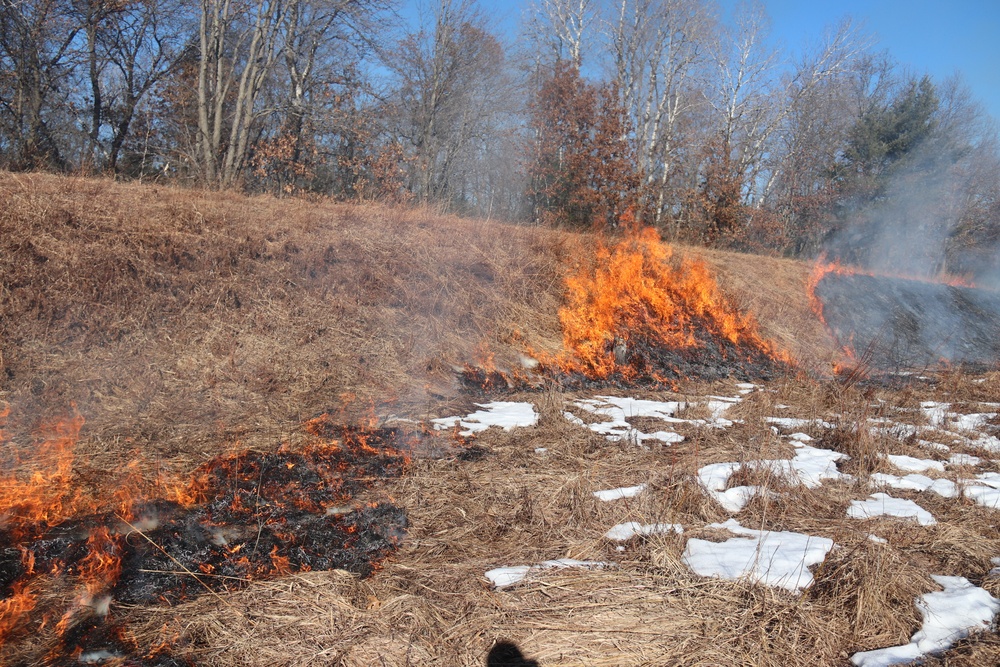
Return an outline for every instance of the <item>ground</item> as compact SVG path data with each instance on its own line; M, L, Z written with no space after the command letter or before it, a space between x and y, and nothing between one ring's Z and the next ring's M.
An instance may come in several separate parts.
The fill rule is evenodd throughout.
M409 526L395 551L369 577L342 570L276 573L165 604L111 603L107 618L120 628L135 660L153 664L240 665L482 665L494 641L510 638L541 665L844 665L857 652L907 644L923 623L916 601L939 587L931 575L958 576L1000 597L993 559L1000 556L1000 511L989 505L1000 454L994 446L1000 376L989 368L923 370L912 375L831 374L832 364L844 361L840 347L811 310L806 286L811 266L789 260L685 249L706 259L724 289L796 363L794 370L765 382L685 380L670 388L566 390L547 382L490 396L471 394L458 375L467 362L522 373L526 357L559 351L563 276L594 243L587 235L464 220L416 211L233 195L51 176L0 174L0 401L8 405L4 477L24 481L44 464L34 458L45 422L75 414L84 419L68 476L84 496L110 494L126 475L138 475L148 493L161 493L222 453L300 451L315 435L305 426L322 413L351 424L370 420L411 433L408 470L400 478L377 481L346 512L377 503L404 508ZM746 539L721 526L733 518L745 529L807 535L833 543L823 559L787 586L759 580L698 575L689 546ZM66 571L46 583L37 609L1 651L7 664L62 664L56 622L82 600L78 571ZM469 426L434 430L435 419L468 416L491 401L529 404L538 421L458 435ZM1000 662L1000 639L988 627L925 664L980 665ZM850 517L847 509L879 492L918 504L936 520L932 526L896 516ZM781 472L802 452L808 447L844 454L814 483ZM571 558L603 566L535 568L514 584L497 588L485 574L500 567L531 566ZM616 541L607 532L630 521L642 526L669 524L683 528ZM954 497L919 489L916 476L958 483ZM707 482L706 466L729 463L720 489ZM636 495L603 502L593 493L641 486ZM650 415L625 398L672 404ZM917 473L910 459L936 463ZM727 511L723 497L744 503Z

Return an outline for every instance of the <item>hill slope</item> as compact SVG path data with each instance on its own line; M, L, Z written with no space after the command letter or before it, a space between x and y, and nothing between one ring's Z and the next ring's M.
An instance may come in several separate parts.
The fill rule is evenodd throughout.
M565 276L592 254L593 236L384 208L117 184L108 181L0 173L0 655L3 664L268 665L481 665L497 639L512 639L543 665L747 664L781 666L844 665L855 652L907 644L922 623L914 600L940 588L931 575L953 576L947 597L963 591L986 603L956 628L985 630L925 664L997 665L1000 641L988 622L1000 595L1000 417L1000 374L927 373L898 388L827 377L836 347L810 309L806 285L811 267L788 260L684 248L677 254L702 256L730 298L757 317L764 335L791 353L805 371L760 383L682 381L675 391L568 391L557 386L513 394L478 415L454 368L470 362L517 369L525 350L555 354L562 346L558 308L565 302ZM28 517L33 503L61 510L45 520ZM37 428L52 417L77 412L66 427ZM352 425L373 411L386 428Z
M118 184L105 180L0 173L0 338L0 398L11 403L13 420L25 421L68 409L71 402L87 417L86 435L104 441L127 437L136 445L167 455L213 448L238 439L249 445L271 445L311 416L343 404L409 413L458 392L453 367L492 355L497 366L514 367L525 346L553 352L561 345L557 311L563 292L562 274L592 242L591 237L487 221L466 220L419 211ZM809 367L820 366L833 347L809 309L804 285L809 268L791 261L699 250L737 302L757 315L765 332Z

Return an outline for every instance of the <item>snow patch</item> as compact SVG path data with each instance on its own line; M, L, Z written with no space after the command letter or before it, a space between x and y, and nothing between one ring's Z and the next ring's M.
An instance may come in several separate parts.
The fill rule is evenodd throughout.
M919 524L925 526L933 525L937 522L932 515L911 500L894 498L884 493L875 493L867 500L852 500L847 512L848 517L862 519L880 516L891 516L916 519Z
M901 477L880 473L873 473L870 480L877 485L882 485L898 489L922 491L931 491L943 497L950 498L959 497L958 489L955 483L946 479L935 479L915 473Z
M678 534L683 532L683 527L679 524L664 523L646 524L631 521L613 526L605 535L606 538L615 541L626 541L638 535L642 535L646 536L656 534L663 534L673 532Z
M563 559L551 560L530 566L525 565L502 567L489 570L485 574L486 578L490 580L496 588L503 588L521 582L530 574L534 572L550 569L579 568L588 569L601 569L612 566L612 564L598 561L583 561L574 559L564 558Z
M622 499L635 497L647 488L647 484L640 484L635 486L604 490L593 492L593 496L602 501L607 502Z
M499 426L508 431L517 427L533 426L537 423L539 416L531 403L517 402L492 402L476 405L484 409L472 413L464 417L445 417L431 420L436 430L443 430L453 428L457 425L465 430L460 431L460 435L467 436L487 430L490 426Z
M928 470L944 471L944 464L939 461L920 459L903 455L892 455L890 454L885 456L893 466L901 470L908 472L922 472Z
M1000 610L1000 601L993 597L984 589L974 586L964 577L931 575L933 580L943 587L943 591L924 594L915 603L923 619L923 626L912 637L909 644L857 653L851 657L851 662L858 667L882 667L915 661L925 655L945 651L959 640L975 632L989 629L995 616Z
M802 590L812 584L814 578L808 568L822 562L834 545L831 539L784 531L759 531L743 527L733 518L721 524L712 524L708 527L725 529L739 536L720 543L695 538L689 539L682 557L683 562L695 573L704 576L735 580L745 577L753 581L794 591Z

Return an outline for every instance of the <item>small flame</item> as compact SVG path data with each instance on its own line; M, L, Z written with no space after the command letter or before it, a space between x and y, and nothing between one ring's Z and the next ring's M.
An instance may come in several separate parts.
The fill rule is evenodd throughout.
M811 309L823 325L833 333L824 313L824 305L816 291L819 284L827 275L850 276L856 275L879 278L899 279L925 283L940 284L956 287L978 288L976 284L968 277L943 273L935 278L898 273L875 273L856 267L843 264L836 260L828 262L822 254L817 260L808 279L806 288ZM832 369L834 376L849 376L858 372L863 365L855 348L852 333L850 341L841 344L841 350L846 357L846 361L834 363Z
M40 428L41 438L34 448L36 455L33 465L36 469L27 480L11 477L0 479L0 509L2 520L17 535L28 525L35 524L54 525L68 515L91 507L93 503L86 503L72 481L72 468L74 457L74 448L85 419L77 413L71 418L45 424ZM9 405L0 414L0 426L5 426L9 409ZM0 437L5 437L6 433L0 429Z

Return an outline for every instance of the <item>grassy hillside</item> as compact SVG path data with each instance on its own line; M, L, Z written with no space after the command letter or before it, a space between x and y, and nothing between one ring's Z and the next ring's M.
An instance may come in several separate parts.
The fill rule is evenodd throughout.
M476 360L480 348L494 350L500 363L510 363L515 342L522 338L542 347L558 344L559 263L580 241L557 233L410 211L116 184L109 181L0 173L0 302L4 311L0 327L0 397L10 402L15 421L67 409L72 401L87 418L87 436L104 441L123 437L166 454L199 450L238 438L251 445L272 444L315 413L347 403L366 409L370 402L417 410L433 396L455 396L454 365Z
M532 404L538 420L528 427L486 430L464 451L450 432L431 433L429 418L467 414L476 399L460 387L455 367L488 359L499 368L517 368L526 349L555 353L562 345L557 311L564 298L564 276L593 251L592 236L388 208L161 188L101 180L0 173L0 409L4 483L38 470L36 429L52 417L77 411L85 420L71 470L52 479L112 493L126 473L161 491L161 472L186 473L222 451L295 449L311 437L304 422L327 410L345 422L373 415L422 434L405 474L372 492L404 509L409 528L396 553L370 578L332 569L236 583L171 606L110 603L110 617L127 629L119 643L149 654L141 664L110 657L103 664L180 665L481 665L496 639L512 638L543 665L845 665L853 652L906 643L921 624L913 599L936 588L929 575L963 576L998 597L1000 577L990 573L1000 549L1000 512L969 497L892 488L932 512L938 524L926 526L892 517L848 518L847 509L879 488L876 474L903 474L886 454L934 460L927 475L988 494L1000 467L991 439L1000 432L1000 373L937 372L899 388L857 385L827 376L837 348L810 310L805 286L811 266L787 260L696 249L678 250L704 258L731 299L757 316L764 334L790 353L803 371L750 388L731 381L681 383L676 392L563 391L555 387L503 397ZM836 542L805 592L696 575L683 559L689 543L721 543L732 536L716 525L731 518L757 530L800 532ZM62 664L51 613L84 620L92 603L71 571L33 591L51 616L36 615L0 654L11 665ZM673 419L625 415L633 434L613 442L592 427L607 418L586 408L599 392L675 402ZM848 456L816 487L795 484L753 461L792 461L806 444ZM603 569L543 570L523 585L496 589L483 576L494 567L536 564L559 557L605 562ZM708 493L698 474L712 464L732 465L727 488L762 487L739 511L728 511ZM967 640L926 664L996 665L1000 644L995 630ZM616 542L605 533L625 521L680 524L685 531ZM645 484L637 497L604 503L594 492ZM0 565L20 562L18 544L0 544ZM680 437L668 444L634 435L661 431ZM114 539L139 540L146 528L132 526ZM364 496L335 515L375 506ZM0 539L10 536L7 514L0 517ZM0 597L0 632L7 608Z
M348 205L122 184L104 180L4 173L0 175L0 341L0 397L12 404L12 420L23 423L77 406L87 420L86 436L101 443L126 438L137 447L167 455L213 449L225 441L265 447L283 438L310 416L341 406L414 414L459 393L454 368L492 354L500 367L515 367L524 348L553 351L561 345L557 311L562 298L562 275L594 241L581 235L369 205ZM791 261L698 250L718 274L725 289L761 320L765 332L810 368L820 368L834 348L809 310L804 286L808 267Z

